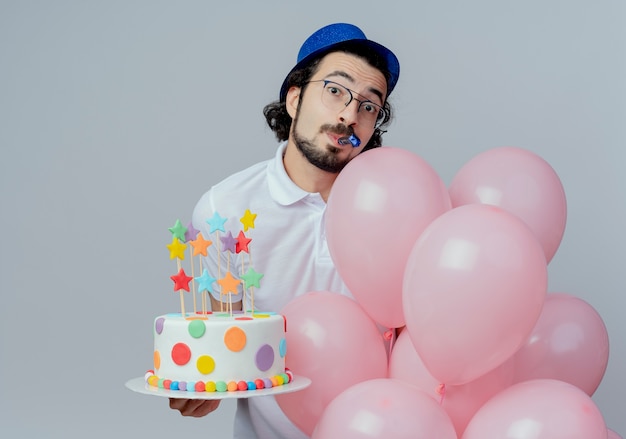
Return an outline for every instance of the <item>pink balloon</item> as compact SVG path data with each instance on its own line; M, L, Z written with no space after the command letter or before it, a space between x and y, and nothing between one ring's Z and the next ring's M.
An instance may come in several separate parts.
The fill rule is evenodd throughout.
M389 364L389 377L401 380L416 386L438 402L451 418L458 436L460 437L471 418L486 401L513 383L513 365L511 361L507 361L502 365L475 380L463 385L455 386L450 385L444 386L429 373L413 346L407 331L402 331L393 346Z
M429 164L412 152L392 147L381 147L364 153L352 160L339 175L330 193L326 213L326 228L329 250L339 273L357 300L374 320L384 326L391 328L404 326L401 298L402 292L402 277L408 255L416 239L431 221L451 208L450 200L445 184Z
M407 262L404 280L403 299L407 330L418 353L431 374L446 385L460 385L474 380L490 371L512 356L526 340L539 317L547 290L547 268L543 250L531 230L517 217L497 207L478 204L456 207L433 221L416 242Z
M451 421L442 408L430 397L415 387L399 380L387 379L375 379L356 384L343 392L333 400L324 412L314 431L312 439L363 439L382 438L405 439L458 439Z
M558 380L538 379L516 384L506 389L488 401L473 417L461 439L492 439L513 438L536 439L607 439L607 428L601 413L590 397L576 386Z
M333 398L352 385L370 379L387 377L387 354L383 338L374 322L355 300L336 293L326 292L310 292L291 300L281 312L287 318L287 330L286 339L289 350L286 360L286 365L294 374L310 378L313 384L301 391L276 396L277 402L288 418L304 432L310 436L323 411Z
M592 306L580 298L565 294L552 293L547 296L542 312L530 336L513 358L516 368L515 383L536 378L550 378L562 380L577 386L591 396L597 389L605 373L609 357L609 342L607 330L602 319Z
M608 439L622 439L622 436L621 436L617 433L614 431L610 429L608 429Z
M464 165L455 176L449 188L453 207L475 203L488 204L498 206L514 214L526 222L535 233L544 250L547 262L549 263L560 245L565 229L567 210L565 194L561 181L552 167L542 158L530 151L514 147L501 147L486 151L478 155Z

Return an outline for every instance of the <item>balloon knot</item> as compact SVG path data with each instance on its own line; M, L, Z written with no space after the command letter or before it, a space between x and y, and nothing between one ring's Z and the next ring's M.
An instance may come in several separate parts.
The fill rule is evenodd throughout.
M443 404L446 392L446 387L444 383L440 383L437 388L437 393L441 396L440 401L440 405Z
M392 339L393 337L393 330L390 329L390 330L385 331L383 337L384 335L384 339L388 341Z

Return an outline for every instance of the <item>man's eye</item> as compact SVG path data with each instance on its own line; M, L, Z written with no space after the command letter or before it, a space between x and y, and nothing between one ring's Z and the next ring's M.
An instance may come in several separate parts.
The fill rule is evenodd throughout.
M362 107L367 113L376 114L377 112L378 111L376 106L372 104L364 103Z

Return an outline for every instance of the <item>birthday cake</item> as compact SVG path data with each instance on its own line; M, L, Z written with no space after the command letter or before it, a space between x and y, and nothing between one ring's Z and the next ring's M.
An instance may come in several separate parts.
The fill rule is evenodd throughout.
M154 347L153 358L154 368L146 373L145 380L149 386L173 391L194 392L222 392L251 391L284 385L292 381L293 375L285 368L286 344L286 321L284 316L270 312L262 312L254 309L254 288L260 286L259 282L263 275L255 271L251 265L249 244L252 240L243 233L253 226L255 215L247 211L241 221L244 226L235 240L230 232L224 237L220 236L226 221L216 213L207 223L211 225L210 233L215 235L217 244L214 249L229 260L224 273L220 268L213 278L204 267L201 256L207 256L208 249L213 243L190 225L184 228L178 219L171 229L172 241L167 247L170 251L170 259L176 259L178 272L170 278L174 283L174 291L180 294L181 312L170 313L156 317L153 324ZM209 293L219 293L220 297L229 296L220 301L225 304L225 309L209 311L207 307ZM251 306L246 310L246 300L242 311L233 311L231 295L241 291ZM187 247L190 251L189 266L192 276L187 275L182 265ZM186 311L184 292L193 294L193 310ZM230 257L239 258L236 264L230 264ZM197 268L202 274L196 278L193 274Z

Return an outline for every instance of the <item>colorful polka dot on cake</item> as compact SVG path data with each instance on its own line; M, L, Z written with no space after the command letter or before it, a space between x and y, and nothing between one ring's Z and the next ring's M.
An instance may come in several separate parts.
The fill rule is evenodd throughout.
M197 363L197 368L200 373L207 375L211 373L215 368L215 362L212 357L207 355L203 355L198 358Z
M206 330L206 326L203 320L191 320L189 323L188 328L189 334L194 338L199 338L203 336L205 334Z
M240 328L236 326L233 326L226 331L224 335L224 343L228 349L234 352L239 352L245 347L246 343L246 333Z
M160 369L161 358L160 355L159 351L154 351L153 358L153 363L156 370Z
M274 351L272 347L264 343L259 349L255 357L255 362L258 369L262 371L265 371L269 370L274 362Z
M155 324L155 330L157 334L161 334L163 330L164 326L165 318L161 317L161 318L156 319Z
M182 343L178 343L173 346L171 353L171 357L175 364L180 365L184 365L188 363L191 357L191 350L186 344Z

